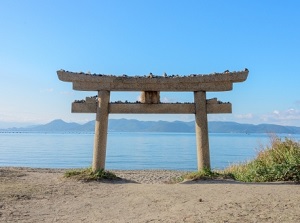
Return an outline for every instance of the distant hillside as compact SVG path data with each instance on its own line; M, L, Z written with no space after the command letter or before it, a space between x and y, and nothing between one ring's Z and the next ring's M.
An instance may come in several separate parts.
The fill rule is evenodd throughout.
M0 131L34 131L47 132L60 131L67 132L85 131L89 131L89 129L84 130L84 125L72 122L73 123L68 123L60 119L56 119L58 120L54 120L46 124L19 128L15 128L0 129Z
M216 133L276 133L281 134L279 133L296 134L300 134L300 127L287 126L283 126L271 124L261 124L257 125L249 124L242 124L234 122L209 122L208 126L209 130L209 132Z
M122 132L122 131L131 132L193 132L195 131L194 122L186 122L176 121L172 122L162 121L144 121L132 120L122 119L114 120L116 119L113 119L109 120L109 131Z
M176 121L172 122L162 121L143 121L123 119L109 119L109 125L108 130L112 132L186 132L188 133L195 132L195 125L194 121L188 122ZM214 121L208 123L208 128L210 133L277 133L296 134L300 134L300 127L284 126L269 124L251 125L253 124L242 124L234 122L218 122ZM95 121L91 121L84 124L72 123L68 123L61 120L55 120L51 122L43 125L39 125L25 128L12 128L1 130L2 131L34 131L49 132L53 131L74 132L83 132L87 131L92 132L94 131Z

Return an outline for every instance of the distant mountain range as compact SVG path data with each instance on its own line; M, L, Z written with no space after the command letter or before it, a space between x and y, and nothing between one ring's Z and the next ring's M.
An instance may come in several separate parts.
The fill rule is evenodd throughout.
M109 125L108 130L112 132L186 132L188 133L195 132L195 121L188 122L176 121L172 122L162 121L142 121L130 119L109 119ZM300 134L300 127L288 126L284 126L269 124L262 124L258 125L248 124L242 124L234 122L225 122L213 121L208 123L208 128L210 133L279 133L296 134ZM33 126L24 128L15 128L1 129L0 131L28 131L51 132L55 131L72 132L93 132L94 130L95 121L91 121L84 124L73 123L67 123L62 120L58 119L46 124Z

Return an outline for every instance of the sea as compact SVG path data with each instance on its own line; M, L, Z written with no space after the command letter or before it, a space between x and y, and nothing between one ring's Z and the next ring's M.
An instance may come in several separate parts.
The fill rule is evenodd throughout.
M154 169L177 170L185 170L190 171L197 170L196 141L195 133L137 132L109 132L107 140L106 169L111 170L133 170ZM0 132L0 167L12 167L53 168L83 168L91 166L92 160L94 137L94 132ZM270 145L271 136L266 134L209 133L209 141L211 165L212 169L223 169L233 164L237 164L249 161L255 158L258 152ZM284 135L280 134L276 136L283 139L286 137L299 141L300 135Z

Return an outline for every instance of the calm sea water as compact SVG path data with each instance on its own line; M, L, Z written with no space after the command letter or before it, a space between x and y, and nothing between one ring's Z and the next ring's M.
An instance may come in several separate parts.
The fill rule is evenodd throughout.
M106 169L121 169L125 170L136 169L164 169L187 170L197 170L195 133L140 133L108 132L108 139L106 165ZM91 166L93 149L94 133L0 133L0 166L15 166L30 167L53 168L78 168ZM209 134L211 165L213 169L222 169L233 163L243 162L254 158L258 151L263 146L269 144L269 136L265 134ZM290 135L292 139L300 140L300 135ZM285 137L283 134L278 136Z

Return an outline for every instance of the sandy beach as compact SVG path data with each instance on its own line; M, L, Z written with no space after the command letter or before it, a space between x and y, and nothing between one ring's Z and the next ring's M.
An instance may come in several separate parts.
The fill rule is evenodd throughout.
M180 176L183 172L171 171L113 171L122 179L117 181L81 182L64 178L63 174L66 170L48 169L16 168L2 168L0 170L0 222L114 222L300 222L300 185L292 183L243 183L230 180L194 181L179 183L168 183L173 177Z

